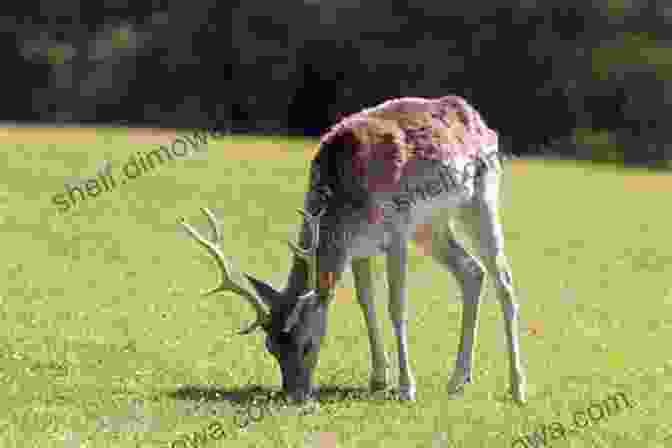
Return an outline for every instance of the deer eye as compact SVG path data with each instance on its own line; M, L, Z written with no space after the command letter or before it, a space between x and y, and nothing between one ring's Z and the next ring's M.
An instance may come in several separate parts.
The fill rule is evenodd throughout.
M282 332L281 332L276 336L275 341L276 343L282 345L287 345L291 343L291 338L290 333Z

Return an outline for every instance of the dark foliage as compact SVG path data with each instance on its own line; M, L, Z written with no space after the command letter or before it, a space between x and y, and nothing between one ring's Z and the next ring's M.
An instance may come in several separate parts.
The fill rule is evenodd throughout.
M664 124L671 106L672 11L663 0L634 0L630 2L569 0L558 6L536 0L449 2L424 1L407 4L378 0L287 0L283 2L246 1L154 2L137 3L121 0L100 3L63 0L56 3L43 0L20 2L0 16L0 39L7 96L0 114L1 120L94 122L177 127L225 128L248 132L319 135L342 116L392 97L461 95L475 105L513 153L554 152L566 156L598 160L615 159L629 163L661 165L672 157ZM595 146L593 135L603 136L608 143Z

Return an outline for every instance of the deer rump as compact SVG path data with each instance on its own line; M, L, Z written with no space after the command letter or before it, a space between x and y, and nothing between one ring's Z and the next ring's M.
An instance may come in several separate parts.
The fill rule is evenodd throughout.
M395 99L346 117L330 129L321 139L317 154L312 163L310 187L310 192L331 191L331 196L327 202L329 208L339 208L347 204L357 209L371 206L369 199L371 193L383 191L399 192L401 178L413 172L415 160L438 160L444 162L461 160L460 166L467 160L483 157L485 148L496 146L498 137L496 132L487 127L479 113L461 97L447 96L436 99L414 98Z

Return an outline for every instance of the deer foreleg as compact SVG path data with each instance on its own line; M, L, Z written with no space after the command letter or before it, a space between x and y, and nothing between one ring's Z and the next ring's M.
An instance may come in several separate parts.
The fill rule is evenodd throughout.
M385 352L379 322L376 315L375 304L375 289L372 268L373 258L361 258L359 259L353 259L351 263L357 296L358 301L364 316L367 328L370 345L370 349L372 364L372 370L370 380L370 387L372 392L387 389L389 381L389 362Z
M408 322L407 289L406 284L407 276L408 244L406 239L400 235L393 238L386 257L387 267L387 274L390 297L389 306L389 313L397 340L399 367L399 392L401 400L415 401L416 391L415 380L413 375L408 352L408 338L407 334Z

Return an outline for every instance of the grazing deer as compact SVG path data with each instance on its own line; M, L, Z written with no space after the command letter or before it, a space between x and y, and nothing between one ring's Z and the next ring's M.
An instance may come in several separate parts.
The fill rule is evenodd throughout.
M389 312L398 344L399 376L399 395L402 400L415 400L416 386L410 362L408 339L407 282L408 244L419 224L431 225L433 259L456 276L461 288L463 304L461 335L455 370L447 385L449 394L459 393L472 379L473 355L477 332L478 313L487 272L492 274L504 317L509 359L511 390L514 399L523 403L526 398L526 383L519 346L519 317L510 268L504 252L504 239L498 211L498 197L502 167L498 157L497 134L487 127L476 110L460 97L449 96L436 99L410 98L395 99L344 118L322 137L317 153L311 165L310 184L306 195L298 246L290 243L294 256L286 287L280 291L245 273L253 289L233 280L231 268L220 249L221 233L211 212L203 210L215 231L211 241L201 236L180 217L180 223L216 260L223 274L222 284L206 294L230 290L246 299L257 312L257 320L242 335L261 327L266 332L266 348L280 363L284 391L290 399L300 402L311 397L313 373L326 327L328 307L334 296L336 285L349 263L353 274L357 296L368 330L372 363L370 386L374 392L388 387L388 363L374 306L373 256L385 254L389 292ZM476 255L472 255L456 237L454 223L460 222L474 242Z

